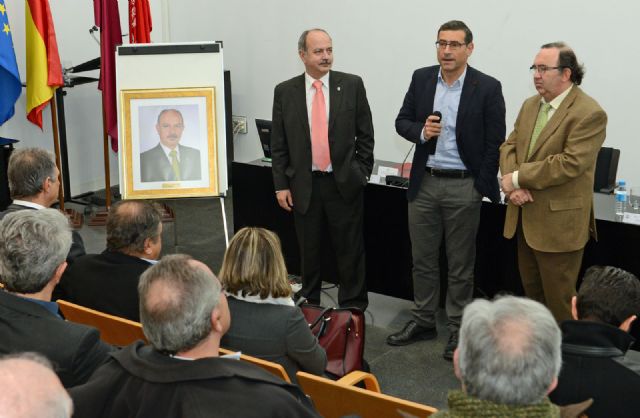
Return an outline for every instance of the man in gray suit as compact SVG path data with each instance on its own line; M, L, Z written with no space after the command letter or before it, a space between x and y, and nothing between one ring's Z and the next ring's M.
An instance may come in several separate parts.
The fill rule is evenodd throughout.
M363 191L373 167L374 134L371 114L362 79L358 76L331 70L333 58L332 39L323 29L314 29L303 32L298 43L299 55L305 67L305 73L279 84L274 91L273 126L271 139L274 183L278 203L283 209L293 213L301 252L303 286L297 296L303 296L313 303L320 303L322 232L328 230L336 255L339 288L338 301L341 307L357 307L365 310L368 304L365 282L365 265L363 231Z
M175 109L164 109L159 113L156 128L160 141L155 147L140 154L141 182L201 180L200 150L179 144L184 130L184 122L181 112Z

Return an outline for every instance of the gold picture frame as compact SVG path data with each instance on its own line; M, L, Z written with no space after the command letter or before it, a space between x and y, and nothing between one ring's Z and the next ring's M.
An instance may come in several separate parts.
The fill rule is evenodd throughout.
M215 98L215 87L192 88L125 90L120 91L121 105L121 142L120 163L122 179L121 191L124 199L148 199L215 196L219 195L219 175Z

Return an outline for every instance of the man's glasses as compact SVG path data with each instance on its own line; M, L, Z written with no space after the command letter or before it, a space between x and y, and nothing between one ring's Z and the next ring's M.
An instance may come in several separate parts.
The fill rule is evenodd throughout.
M532 74L534 74L538 73L542 75L543 74L550 70L559 70L564 68L566 67L560 66L555 66L551 67L544 65L532 65L529 69Z
M449 42L440 40L435 42L435 45L437 49L446 49L447 46L449 46L450 50L454 51L465 45L467 45L466 43L462 43L455 41L453 41Z

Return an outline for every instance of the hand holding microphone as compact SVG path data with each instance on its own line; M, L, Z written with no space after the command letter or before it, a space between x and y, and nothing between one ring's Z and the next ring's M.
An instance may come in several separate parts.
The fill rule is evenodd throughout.
M442 115L440 111L436 111L429 115L426 119L423 130L423 134L424 138L428 141L437 139L441 132L441 121Z

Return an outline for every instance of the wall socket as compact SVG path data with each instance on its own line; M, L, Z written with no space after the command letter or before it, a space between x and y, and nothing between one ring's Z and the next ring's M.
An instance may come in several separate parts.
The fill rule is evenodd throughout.
M233 133L247 134L248 130L247 129L247 117L245 116L239 116L233 115L232 118Z

